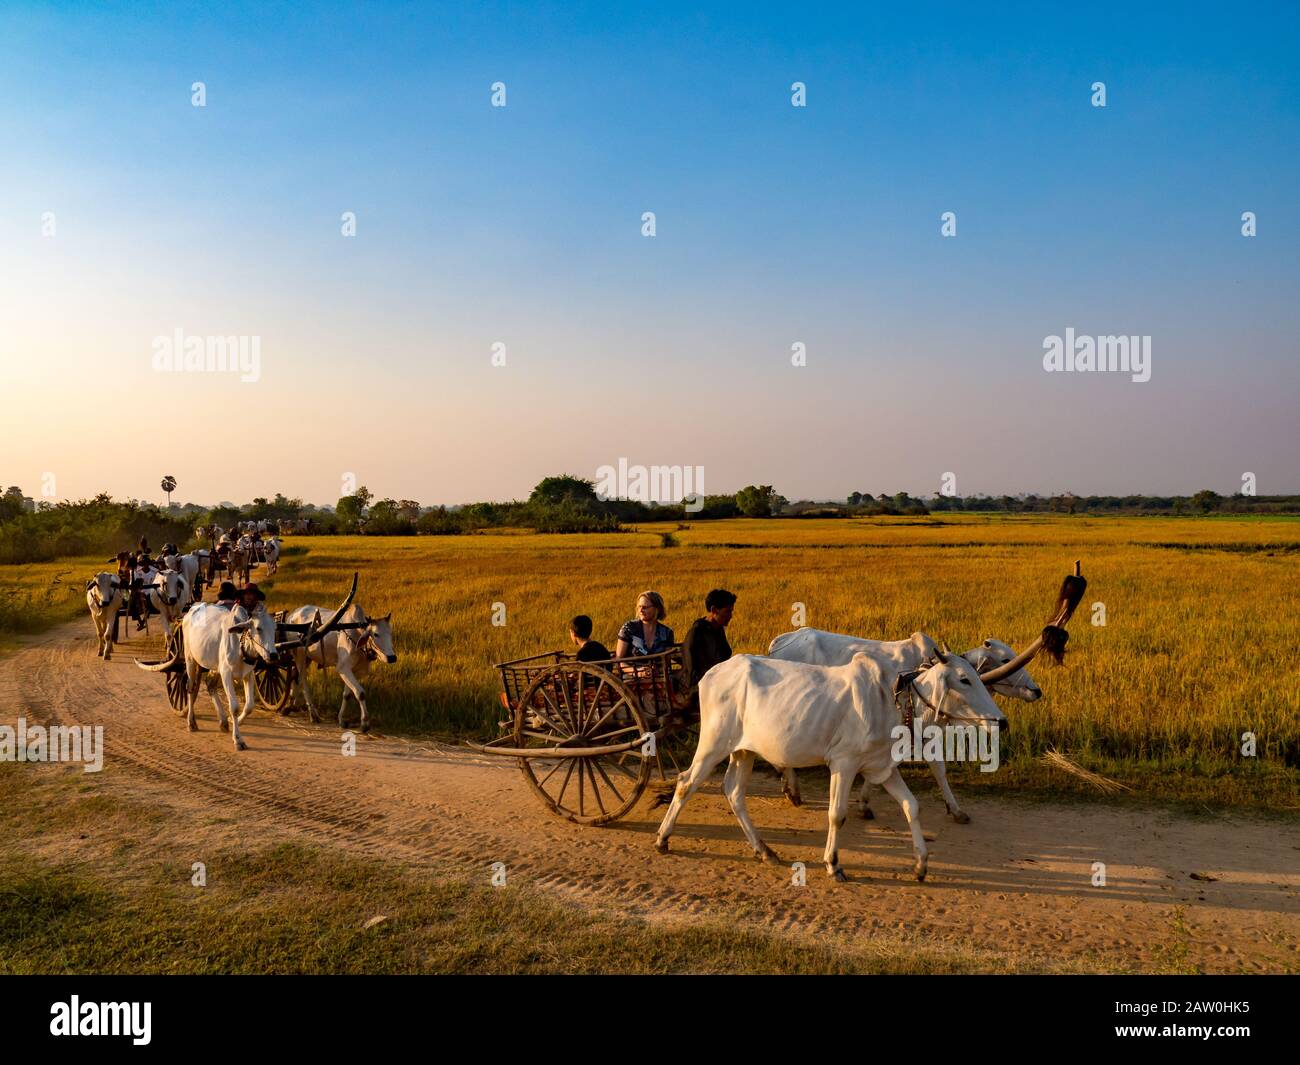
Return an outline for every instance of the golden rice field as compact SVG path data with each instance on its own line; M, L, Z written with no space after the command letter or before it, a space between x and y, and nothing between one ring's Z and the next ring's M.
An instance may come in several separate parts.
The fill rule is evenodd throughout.
M355 568L362 574L358 600L371 614L392 611L399 662L376 668L369 686L371 712L380 728L479 737L493 734L499 712L493 663L567 645L567 618L579 612L594 618L597 638L609 645L643 589L656 588L668 602L670 623L681 637L711 587L728 587L740 597L729 636L736 651L763 653L773 636L790 628L799 603L810 626L880 638L901 638L920 628L961 651L992 635L1022 646L1043 626L1061 579L1081 558L1089 590L1071 625L1070 653L1063 668L1040 660L1032 671L1046 694L1034 705L1000 700L1012 723L999 773L981 774L965 766L953 774L956 789L991 788L1032 794L1093 793L1088 785L1040 761L1049 747L1132 788L1133 797L1289 811L1300 809L1300 521L1293 519L945 516L851 520L742 520L642 526L632 533L581 536L510 533L418 538L292 537L278 577L266 583L272 608L336 604ZM0 591L14 603L31 593L29 612L53 619L84 614L83 581L99 560L67 560L0 571ZM313 675L312 684L328 686L327 706L338 706L338 681ZM1239 753L1245 731L1258 737L1255 758ZM504 604L505 625L492 624L497 603ZM0 613L0 636L16 625Z

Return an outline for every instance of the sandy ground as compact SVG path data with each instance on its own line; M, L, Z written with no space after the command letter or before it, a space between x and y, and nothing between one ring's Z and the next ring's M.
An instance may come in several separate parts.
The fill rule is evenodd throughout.
M756 862L720 792L720 770L685 810L668 856L656 854L652 840L663 811L645 801L615 827L583 828L546 814L514 764L458 749L379 735L358 736L356 757L344 757L337 727L254 712L241 728L250 749L236 754L205 693L199 698L199 732L191 734L167 704L162 677L135 669L131 656L154 657L159 644L134 640L119 646L111 664L98 660L87 621L56 628L0 660L0 719L104 725L106 753L102 782L124 797L164 795L177 816L175 830L221 821L237 846L303 838L356 853L457 867L488 882L492 863L505 862L508 874L574 904L666 922L711 918L860 945L873 936L912 936L918 942L1124 970L1194 967L1204 971L1295 971L1300 969L1300 832L1283 822L1232 816L1189 819L1160 810L965 799L972 824L955 825L929 794L922 794L922 825L932 838L929 879L921 885L911 878L910 841L900 809L880 791L874 795L875 822L851 816L840 845L850 884L833 884L819 863L826 830L826 802L812 794L800 810L787 805L774 778L756 772L750 810L757 826L785 862L807 862L807 886L792 886L790 869ZM1092 887L1092 863L1106 863L1107 885Z

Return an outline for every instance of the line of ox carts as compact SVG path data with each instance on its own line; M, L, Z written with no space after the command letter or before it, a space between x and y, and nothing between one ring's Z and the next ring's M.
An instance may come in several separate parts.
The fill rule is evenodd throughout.
M784 775L783 792L794 806L802 803L795 769L825 765L829 770L828 834L823 859L830 876L846 881L837 847L856 778L864 777L858 812L871 819L868 786L881 786L899 803L911 831L917 880L925 879L928 855L916 800L899 772L897 731L949 726L1000 733L1010 726L993 695L1032 702L1044 694L1027 669L1041 652L1061 664L1069 635L1066 628L1088 586L1078 563L1063 581L1047 623L1022 651L994 638L960 655L921 631L904 640L880 641L804 627L775 637L765 655L739 654L709 669L694 691L687 686L681 645L656 654L590 663L560 649L496 665L505 715L495 739L465 745L484 754L515 760L530 788L552 814L582 825L607 825L625 816L652 786L668 808L655 839L663 854L685 804L720 763L728 761L722 790L757 858L780 861L754 827L746 808L746 790L756 759L763 759ZM199 677L220 678L230 715L208 683L222 729L230 728L237 750L246 749L237 727L255 704L284 714L300 691L313 721L319 720L302 678L309 662L335 669L345 684L339 727L351 696L360 707L362 731L370 729L362 682L372 661L395 661L390 617L372 618L355 602L357 574L345 598L333 612L310 605L272 615L260 603L251 611L192 601L169 620L166 658L137 665L166 676L168 699L194 731ZM119 612L114 574L102 573L88 583L87 597L106 659L112 651L102 612ZM941 746L933 761L927 745L922 756L939 785L949 815L960 825L970 822L950 788ZM168 572L186 573L194 554L163 560ZM239 684L244 686L243 706L235 715Z
M120 635L128 633L130 616L139 616L147 637L150 616L161 618L166 652L161 660L135 662L144 670L164 674L169 703L178 714L185 714L189 731L197 731L196 709L201 679L206 682L222 731L230 731L236 750L248 748L238 728L254 705L285 714L300 694L313 722L320 720L304 678L310 664L337 672L345 687L337 718L341 729L346 724L348 700L356 701L363 733L371 728L364 683L374 661L396 662L390 616L370 616L355 600L359 576L355 572L345 599L334 611L312 605L271 613L258 597L204 603L205 591L221 582L249 589L250 574L260 566L273 575L280 556L278 538L261 541L251 523L233 540L215 527L200 528L199 535L208 537L211 547L162 553L147 569L136 568L128 585L116 572L102 571L86 582L86 600L96 631L99 656L109 661Z

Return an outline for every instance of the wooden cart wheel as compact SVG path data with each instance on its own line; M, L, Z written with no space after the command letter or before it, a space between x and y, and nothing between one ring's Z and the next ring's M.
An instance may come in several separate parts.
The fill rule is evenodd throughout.
M165 674L167 695L170 704L177 713L185 713L187 708L187 672L182 664L182 668L175 669ZM166 644L167 655L169 659L175 652L183 650L182 630L179 625L172 629L168 636Z
M538 675L519 700L515 710L514 746L519 747L597 747L624 744L650 731L636 695L609 670L584 663L567 662ZM584 825L602 825L616 820L631 810L644 791L655 763L636 748L615 754L570 758L520 757L520 767L529 784L553 814Z
M259 661L255 669L254 679L255 689L259 704L266 709L283 714L287 712L290 702L296 675L296 665L292 662L270 664Z

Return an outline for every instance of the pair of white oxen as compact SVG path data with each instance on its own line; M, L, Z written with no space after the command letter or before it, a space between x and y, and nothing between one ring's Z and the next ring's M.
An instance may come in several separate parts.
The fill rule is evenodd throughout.
M184 669L186 676L186 714L189 731L197 731L196 709L200 676L206 672L213 680L208 688L222 731L230 730L236 751L247 749L238 727L256 703L255 672L259 662L271 664L279 654L292 653L297 675L293 694L302 693L312 722L320 721L305 681L308 662L335 669L345 686L337 722L342 729L349 696L359 704L361 730L368 733L370 725L363 682L374 661L396 662L390 615L372 619L355 603L356 575L345 603L332 612L310 604L290 612L284 620L302 632L298 637L277 643L277 620L261 603L251 612L243 607L201 603L194 605L182 618L182 641L171 657L159 663L136 663L143 669L156 672ZM244 688L243 704L237 712L239 684ZM224 690L226 707L218 696L215 680Z
M722 789L756 855L766 861L780 861L758 834L746 810L746 790L756 756L785 770L785 791L796 805L800 804L795 768L825 764L830 769L829 830L823 857L828 873L839 881L847 879L839 863L838 832L845 822L852 784L859 773L863 774L862 814L871 817L866 791L871 784L881 785L901 806L911 831L917 880L925 879L928 854L918 815L919 805L901 776L895 756L900 697L912 700L921 726L952 725L1003 730L1008 721L991 697L992 692L1032 702L1043 694L1025 668L1045 644L1063 645L1063 632L1055 627L1067 620L1071 609L1061 604L1052 624L1019 656L1006 643L990 639L959 657L920 631L904 641L876 641L805 628L776 637L767 656L739 655L710 669L700 681L700 738L692 764L681 776L656 838L657 848L664 853L684 804L723 760L730 759ZM961 824L971 820L957 805L941 758L928 763L940 786L950 815Z

